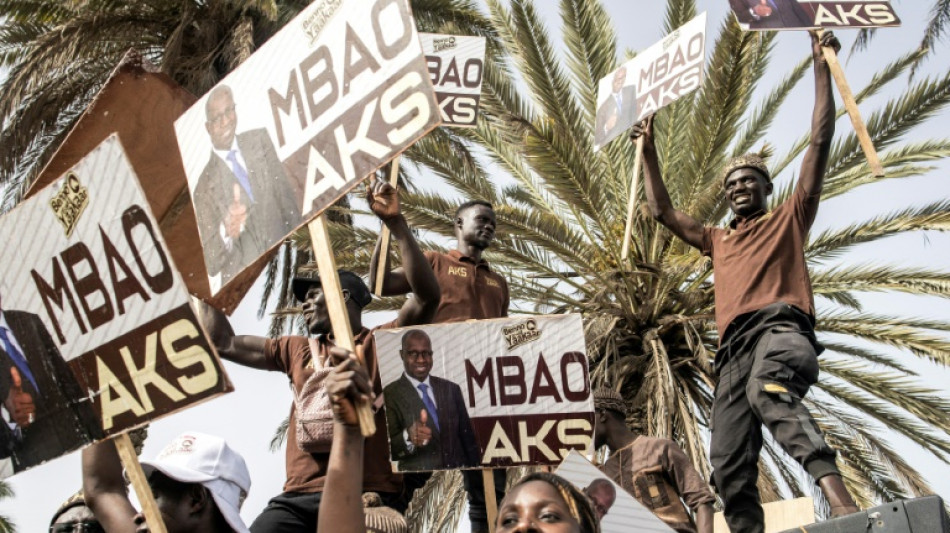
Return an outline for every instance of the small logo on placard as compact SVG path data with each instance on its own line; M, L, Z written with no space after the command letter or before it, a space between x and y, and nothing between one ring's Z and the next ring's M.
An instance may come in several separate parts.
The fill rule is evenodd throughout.
M541 331L537 327L535 320L529 319L522 323L503 328L503 332L507 345L509 351L517 347L539 339L541 335Z
M50 200L50 205L55 215L63 226L67 237L71 235L80 217L88 204L88 189L81 184L78 176L71 171L66 174L63 185L57 193Z

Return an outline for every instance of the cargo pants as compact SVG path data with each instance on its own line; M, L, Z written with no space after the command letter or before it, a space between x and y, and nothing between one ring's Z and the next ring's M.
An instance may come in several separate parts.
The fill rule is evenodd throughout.
M815 338L812 318L795 307L779 302L755 312L740 316L731 323L716 355L716 369L719 379L714 394L710 458L713 468L713 481L723 501L725 519L732 533L760 533L764 531L764 517L757 487L759 454L763 443L762 424L766 427L783 449L816 479L838 472L835 462L835 453L826 443L819 428L801 400L818 378L818 355L823 349Z

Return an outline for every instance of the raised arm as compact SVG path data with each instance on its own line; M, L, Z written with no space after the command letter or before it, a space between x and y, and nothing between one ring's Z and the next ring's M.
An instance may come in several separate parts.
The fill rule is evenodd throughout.
M226 316L222 312L210 305L197 299L192 299L198 312L199 317L205 330L210 337L220 357L245 366L265 370L278 370L274 362L265 356L265 348L266 338L255 336L236 336Z
M402 270L399 275L404 277L409 290L413 293L400 310L397 320L398 326L406 326L427 323L434 315L438 307L441 296L439 285L432 268L415 239L401 211L397 189L386 182L374 179L371 180L367 193L367 201L371 209L383 222L389 228L399 247L403 263ZM371 269L375 272L375 260ZM374 279L371 273L371 284ZM408 291L402 290L401 295Z
M808 195L815 195L821 192L835 128L835 109L831 83L830 69L822 53L822 47L831 47L837 52L840 48L840 44L832 32L824 32L819 39L818 34L810 31L814 64L815 90L815 101L812 120L811 139L803 159L798 186L804 189Z
M133 533L136 529L135 518L137 514L130 501L123 478L121 463L113 441L106 440L83 449L81 458L83 491L86 503L105 530L111 533Z
M326 389L331 401L334 418L333 438L317 527L318 532L362 533L366 531L361 494L362 490L364 443L353 402L361 400L372 403L371 385L365 370L348 351L335 347L330 352L335 367L327 378Z
M631 140L635 142L638 137L643 136L643 155L644 183L648 204L653 218L669 229L678 237L695 248L702 248L703 227L700 223L690 216L674 208L667 189L661 175L653 135L653 117L649 117L639 124L635 125L630 136Z

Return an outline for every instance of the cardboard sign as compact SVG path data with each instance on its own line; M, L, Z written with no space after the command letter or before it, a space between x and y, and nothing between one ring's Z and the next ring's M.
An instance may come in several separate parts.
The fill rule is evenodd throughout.
M685 95L699 88L702 82L705 57L705 45L706 13L704 12L663 39L642 52L599 82L598 105L595 128L595 150L629 129L635 124Z
M795 0L728 0L743 30L778 30L824 28L898 27L901 22L892 8L889 1L835 1Z
M555 472L589 495L594 502L607 510L600 521L601 531L605 533L625 533L631 531L655 533L673 533L672 529L621 487L608 478L605 474L577 451L572 451L564 460ZM612 504L610 504L611 487L615 496ZM609 483L609 489L601 486Z
M590 446L593 428L593 408L581 316L574 314L487 320L376 331L375 337L383 387L393 468L402 472L446 469L558 464L571 449L585 450ZM424 401L417 382L426 384L427 395Z
M174 123L196 214L213 294L305 222L318 215L369 174L439 124L439 115L424 59L407 0L378 0L363 2L324 1L312 3Z
M484 37L419 33L419 34L444 126L467 127L475 127L484 69L484 59L486 42Z
M111 136L49 187L41 189L0 220L2 276L0 283L0 397L4 398L0 428L0 458L18 472L104 437L118 434L148 421L232 389L190 306L189 298L137 180L116 136Z

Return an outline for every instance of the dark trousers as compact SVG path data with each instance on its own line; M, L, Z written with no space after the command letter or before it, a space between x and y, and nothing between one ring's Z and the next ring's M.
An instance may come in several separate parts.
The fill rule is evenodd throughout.
M316 531L316 527L322 493L310 493L286 492L276 496L270 500L265 508L250 526L251 533L312 533ZM383 504L404 514L409 500L403 495L387 493L379 493Z
M482 531L488 531L488 522L483 474L481 470L462 470L464 485L468 496L469 516L473 532ZM506 474L506 468L493 469L495 489L496 505L500 505L505 494Z
M712 409L712 431L710 457L713 468L713 481L723 500L725 519L732 533L760 533L764 531L764 517L757 488L759 455L763 442L761 426L765 425L777 442L816 479L836 472L835 453L825 442L820 430L801 400L818 377L818 355L822 349L815 339L812 318L788 304L776 303L756 312L740 316L728 328L716 357L716 370L719 377Z

